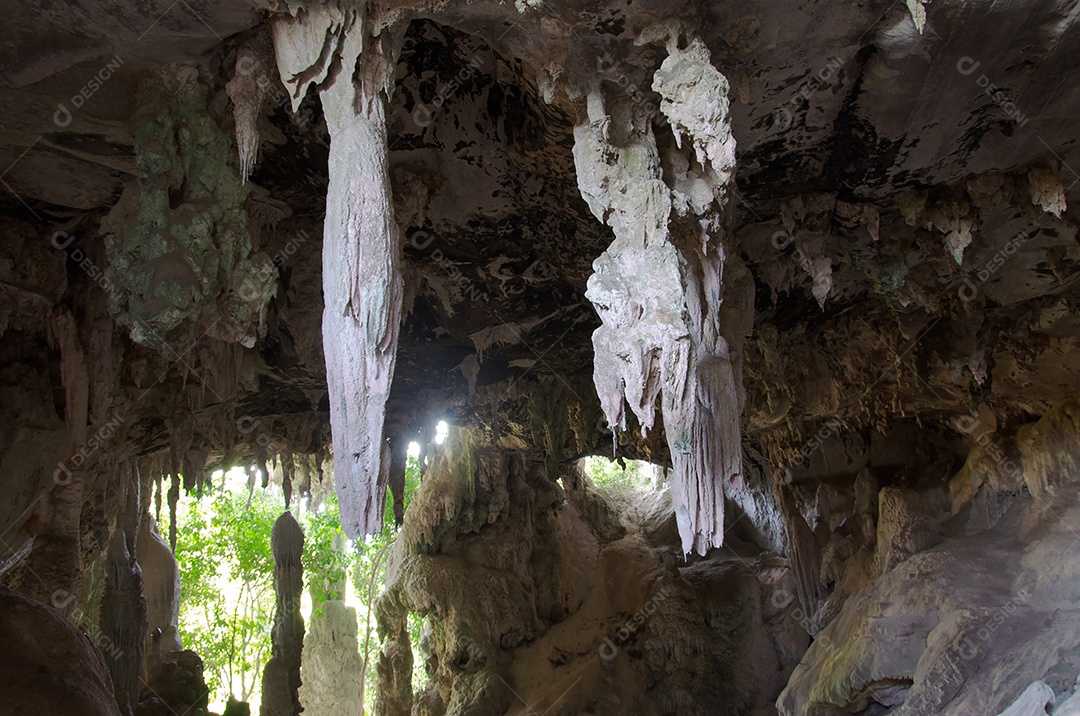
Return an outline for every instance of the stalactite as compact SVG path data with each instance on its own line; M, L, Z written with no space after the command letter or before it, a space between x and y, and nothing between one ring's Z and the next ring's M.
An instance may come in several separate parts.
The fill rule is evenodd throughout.
M404 514L404 494L409 442L407 437L398 436L390 441L389 446L391 453L389 464L388 486L393 496L393 508L395 525L399 527L403 524Z
M294 455L288 449L281 454L280 458L282 469L282 487L284 495L286 509L289 509L293 490L292 485L295 469Z
M301 712L299 698L301 654L304 636L304 623L300 612L303 584L302 558L304 539L303 532L291 513L287 510L275 522L272 533L272 549L274 557L274 586L276 606L272 636L273 656L266 665L263 676L263 695L261 716L295 716Z
M323 333L333 437L334 469L343 529L351 537L380 530L384 505L378 495L385 489L383 421L394 370L403 299L399 230L394 219L388 171L384 93L391 84L400 40L390 39L387 32L373 38L363 9L336 9L321 5L309 9L299 18L278 18L274 25L274 44L282 82L294 86L294 107L312 82L318 82L330 137L329 178L323 248Z
M266 447L262 443L257 443L254 450L255 454L255 462L262 475L261 487L266 488L269 483L269 469L267 464L268 454Z
M301 478L299 490L301 497L311 498L312 474L313 469L312 464L313 456L310 454L300 454L299 466Z
M1039 167L1030 170L1028 176L1030 188L1030 197L1033 204L1038 206L1044 211L1056 217L1061 217L1067 208L1066 194L1057 172L1046 168Z
M189 491L194 488L194 472L189 471L189 463L188 452L192 445L194 438L194 419L189 416L182 418L172 415L165 420L169 435L170 463L174 475L183 475L184 489Z
M122 465L119 471L118 507L116 525L107 550L106 583L101 605L101 632L116 649L107 663L113 682L115 696L122 713L130 716L138 700L144 655L144 638L146 631L146 604L143 594L141 570L136 560L136 543L141 513L138 474L131 466Z
M116 418L119 413L127 410L117 388L121 366L118 354L114 352L112 343L115 329L115 325L108 313L108 303L95 298L87 297L82 307L83 316L80 321L85 330L88 364L94 368L89 376L90 421L94 425L106 425ZM101 261L106 260L102 254Z
M155 520L159 523L161 522L162 506L162 494L163 486L162 475L158 473L154 481L154 514Z
M175 552L177 541L177 505L179 498L179 479L175 469L171 474L171 483L168 495L168 503L170 520L169 531L169 541L171 549Z
M205 479L205 468L211 447L210 443L200 438L196 438L189 449L183 455L183 473L185 490L195 490L199 498L201 498Z
M654 76L653 89L660 95L677 147L662 153L653 134L650 120L622 101L608 108L599 86L588 94L588 121L576 127L574 153L580 190L595 216L612 227L616 240L595 262L587 293L603 322L594 334L594 381L609 425L625 428L624 399L646 431L652 428L656 398L661 397L665 430L674 465L672 493L684 551L702 553L723 543L724 487L738 487L742 472L741 431L741 347L747 324L721 325L721 307L729 288L725 280L740 269L725 266L730 235L727 189L736 167L728 112L727 81L711 64L707 47L696 38L681 48L676 35L668 39L668 57ZM742 289L738 303L746 308Z
M79 339L74 317L66 308L58 308L48 325L48 337L50 344L59 348L61 356L61 376L65 394L64 413L68 427L76 444L81 445L87 440L87 426L89 406L89 389L90 385L85 354Z
M246 182L253 170L257 160L260 141L257 123L261 113L264 100L273 83L263 57L267 54L260 34L238 46L233 77L226 85L226 90L233 103L236 143L240 161L241 182Z

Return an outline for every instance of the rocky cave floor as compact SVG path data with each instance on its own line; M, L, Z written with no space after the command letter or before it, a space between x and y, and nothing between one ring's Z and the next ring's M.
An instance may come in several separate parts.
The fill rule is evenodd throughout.
M220 468L257 465L295 499L334 483L350 538L378 527L388 491L400 514L408 443L431 444L439 420L453 426L404 514L379 605L379 715L586 714L1080 716L1080 339L1077 220L1080 5L1055 0L991 3L598 0L298 0L3 3L0 58L0 484L0 713L159 716L206 713L200 658L177 641L176 534L156 535L149 521ZM336 641L346 610L306 626L291 602L300 591L303 537L290 514L274 525L274 653L264 671L262 714L355 715L354 682L336 670L356 644ZM576 462L586 454L645 460L663 467L665 490L615 501L592 486ZM407 615L426 618L428 686L413 693Z

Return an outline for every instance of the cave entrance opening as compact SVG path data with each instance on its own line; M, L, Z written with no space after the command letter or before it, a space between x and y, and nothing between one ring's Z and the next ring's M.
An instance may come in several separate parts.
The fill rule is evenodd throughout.
M598 455L591 455L579 459L578 466L592 485L610 497L618 499L628 499L666 489L669 471L662 466L647 461L619 458L614 460Z
M274 559L271 542L272 526L285 509L281 461L270 460L265 488L261 486L264 476L258 466L238 466L213 472L200 495L182 491L175 510L177 541L175 551L180 590L177 634L184 648L193 650L202 657L211 710L216 713L239 713L227 707L232 699L250 705L251 713L260 713L263 670L272 655L271 634L274 622L275 596L273 587ZM366 713L374 709L378 655L382 645L376 630L375 604L384 591L388 557L397 533L391 508L386 510L382 531L359 540L348 540L341 528L337 499L330 480L315 481L292 500L291 508L303 532L303 591L299 608L306 629L305 650L317 651L321 644L309 645L312 636L344 637L356 647L346 658L353 660ZM416 452L411 449L406 468L405 503L415 492L421 470ZM419 655L420 619L409 628L414 655ZM160 515L161 534L168 534L170 514ZM301 693L315 700L320 695ZM323 474L331 474L327 463Z

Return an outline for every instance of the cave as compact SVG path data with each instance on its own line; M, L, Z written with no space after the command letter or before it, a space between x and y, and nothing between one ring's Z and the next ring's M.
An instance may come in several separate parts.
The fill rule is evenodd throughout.
M159 716L555 716L637 714L648 716L1080 716L1080 248L1075 220L1080 149L1070 127L1080 106L1076 4L869 0L863 3L616 0L291 0L2 3L9 21L0 44L0 488L0 715ZM200 632L185 611L196 595L225 618L258 578L257 655L220 678L210 610ZM258 547L259 561L225 574L234 538Z

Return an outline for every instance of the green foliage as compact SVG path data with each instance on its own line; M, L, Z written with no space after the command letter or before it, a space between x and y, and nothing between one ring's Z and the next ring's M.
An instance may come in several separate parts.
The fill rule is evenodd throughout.
M352 573L353 586L362 606L358 611L359 631L359 646L364 665L364 697L365 713L374 713L377 677L378 643L375 608L377 600L385 590L386 563L396 538L396 530L393 519L393 496L388 494L384 514L383 528L379 534L369 536L355 545L355 560ZM407 460L404 496L404 505L406 510L418 486L422 470L417 457L410 455ZM414 615L410 615L410 638L415 656L417 650L424 620ZM418 659L414 659L414 687L419 679L427 678L422 669L417 673Z
M272 584L273 560L270 541L271 529L282 508L276 500L264 491L256 491L250 498L244 493L225 490L214 494L208 502L185 497L180 505L176 554L181 580L180 634L184 643L199 652L204 661L206 678L211 694L234 695L247 701L259 686L258 670L269 655L274 603Z
M625 460L620 463L597 456L589 456L582 459L581 464L586 475L593 484L607 494L618 497L653 489L652 466L642 461Z
M272 584L273 566L271 535L273 524L284 508L280 491L256 489L250 496L242 481L225 479L223 489L205 494L202 500L184 494L178 506L178 537L176 555L181 579L180 632L184 646L198 652L205 662L205 675L213 702L224 702L229 695L246 702L258 696L262 670L271 653L271 634L275 604ZM328 599L345 599L349 583L358 600L359 644L365 667L365 702L370 713L374 706L377 656L380 645L376 636L374 604L385 588L386 564L396 537L390 494L381 533L350 543L342 532L336 496L331 493L322 505L298 515L306 537L303 556L305 587L315 611ZM421 470L417 457L410 456L407 462L405 500L406 508L418 486ZM409 625L414 647L418 644L424 620L414 616ZM425 677L418 662L417 680Z
M328 600L345 598L344 589L353 558L347 548L347 539L340 525L340 516L336 496L332 492L324 504L314 511L307 511L302 520L305 536L305 544L303 558L305 580L314 608L318 610L320 604Z

